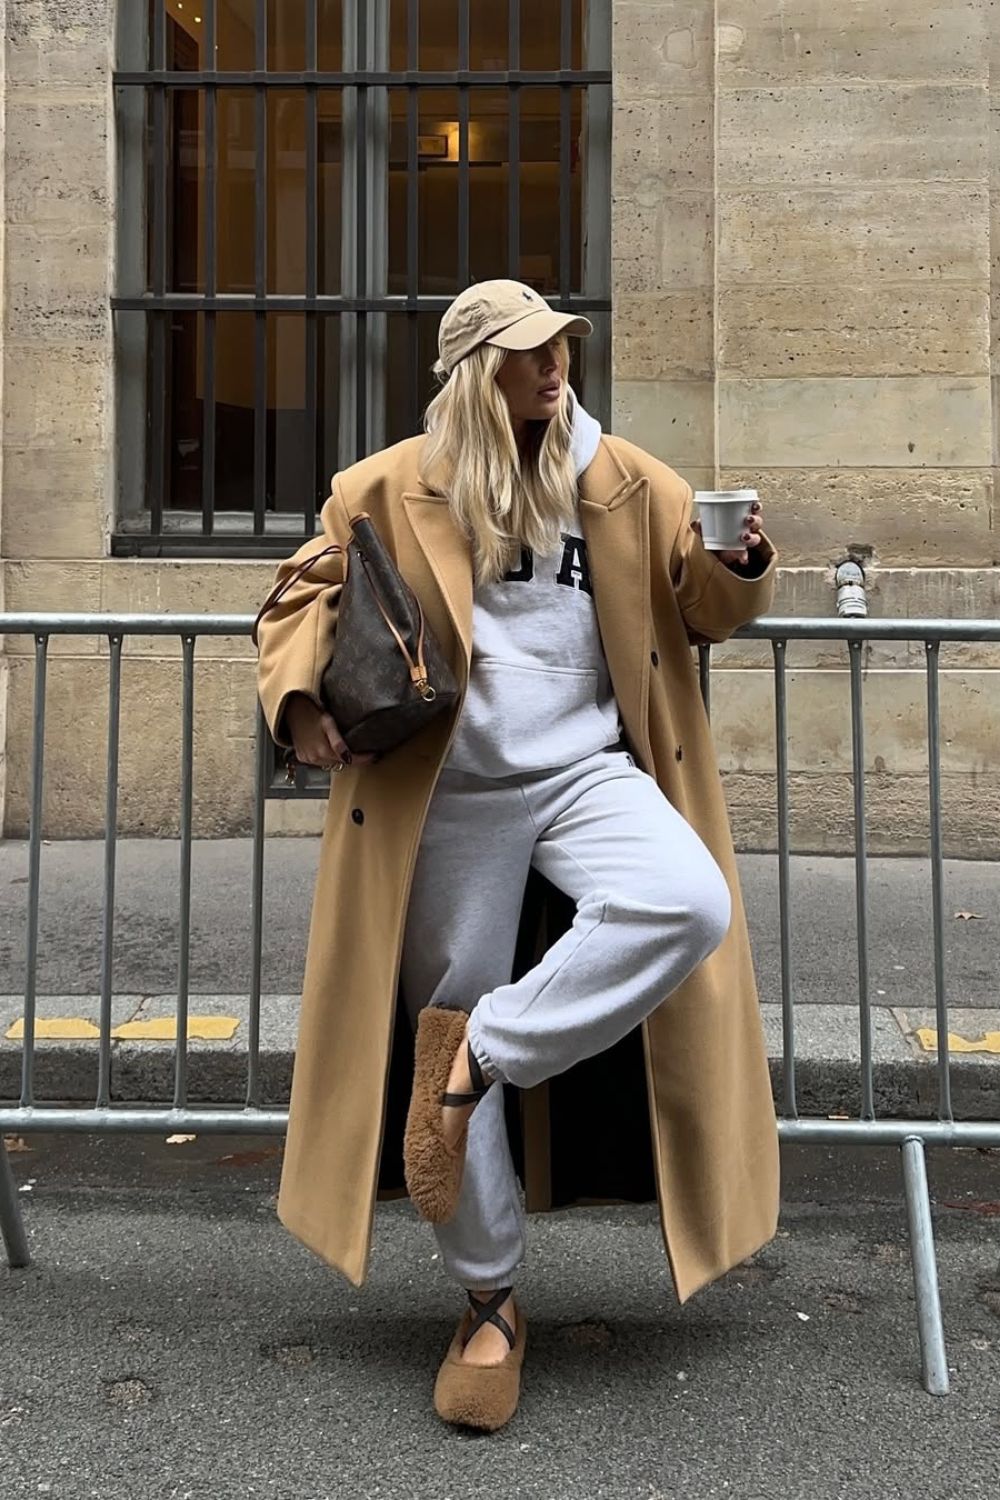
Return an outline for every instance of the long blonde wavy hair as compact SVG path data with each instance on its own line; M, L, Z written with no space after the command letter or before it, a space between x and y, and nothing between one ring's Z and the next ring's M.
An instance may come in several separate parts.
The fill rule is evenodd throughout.
M438 365L436 373L445 382L425 413L426 442L421 459L421 481L447 499L455 519L471 539L476 578L482 582L497 581L516 560L522 545L543 556L558 548L561 527L572 518L577 479L571 454L571 399L565 377L569 364L568 342L561 338L558 343L564 385L558 413L549 421L529 423L523 447L518 447L507 402L496 380L507 352L484 344L463 359L448 377Z

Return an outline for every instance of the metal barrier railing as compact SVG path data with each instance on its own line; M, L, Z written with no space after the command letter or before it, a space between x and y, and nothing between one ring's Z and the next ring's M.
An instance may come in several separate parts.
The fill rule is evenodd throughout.
M1000 1120L956 1121L952 1106L943 925L939 665L942 642L1000 643L1000 621L766 618L740 630L734 639L771 642L774 663L783 1077L779 1134L782 1141L848 1145L897 1145L901 1148L924 1382L931 1394L947 1394L948 1376L925 1159L926 1146L1000 1147ZM193 807L195 648L198 637L248 636L252 621L250 615L0 614L0 635L32 635L35 647L24 1022L20 1100L0 1107L0 1131L164 1133L284 1133L288 1110L262 1105L260 1042L264 866L264 807L268 792L269 736L258 708L252 817L252 945L246 1089L243 1101L224 1107L196 1107L188 1102L188 1037ZM861 1108L857 1118L800 1118L797 1101L790 895L789 781L786 652L790 641L837 641L847 643L851 702L861 1087ZM930 852L934 959L938 1099L935 1119L877 1119L875 1109L869 959L862 649L867 643L923 642L926 658ZM128 636L179 637L182 647L182 742L180 800L180 895L176 1033L171 1104L136 1108L115 1106L111 1097L111 1048L122 644ZM34 1066L48 642L55 636L97 636L109 642L109 690L97 1090L93 1105L78 1108L35 1102ZM6 1150L0 1150L0 1222L10 1266L28 1264L28 1247ZM706 707L710 709L711 652L700 647L700 678Z

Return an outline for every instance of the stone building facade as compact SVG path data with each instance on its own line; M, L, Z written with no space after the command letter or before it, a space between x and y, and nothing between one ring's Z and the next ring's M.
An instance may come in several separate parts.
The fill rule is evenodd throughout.
M986 0L781 0L605 0L613 26L610 185L611 402L615 427L702 485L756 484L783 561L776 613L831 614L830 566L852 549L868 561L873 614L997 618L1000 594L994 500L998 419L992 374L998 297L1000 12ZM0 0L0 232L2 236L0 586L4 610L250 612L270 584L274 560L251 556L113 556L123 459L122 355L113 310L126 203L113 73L122 0ZM851 847L851 709L843 646L789 648L790 761L794 847L828 852ZM882 646L865 652L866 762L872 849L911 853L927 846L926 709L923 648ZM972 644L941 652L946 851L955 854L1000 854L1000 658ZM95 835L103 829L108 643L75 637L52 642L48 673L44 828L51 837ZM152 639L125 643L118 822L126 834L176 833L180 758L180 645ZM198 645L194 790L196 833L209 837L246 831L251 813L255 672L248 642L221 637ZM775 847L771 648L747 643L717 652L712 708L738 839L745 848ZM7 635L0 654L3 831L18 838L27 828L34 643ZM269 827L293 833L317 827L319 802L270 802Z

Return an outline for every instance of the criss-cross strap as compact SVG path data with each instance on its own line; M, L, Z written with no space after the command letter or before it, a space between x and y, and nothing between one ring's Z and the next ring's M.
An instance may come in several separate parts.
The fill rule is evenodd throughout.
M481 1302L472 1291L467 1292L470 1304L475 1313L471 1324L461 1340L464 1349L477 1332L488 1323L498 1327L507 1340L511 1349L515 1346L516 1336L506 1319L500 1314L499 1309L510 1296L512 1291L510 1286L495 1291L485 1302Z
M442 1093L441 1103L446 1106L461 1107L477 1103L486 1095L494 1080L487 1080L470 1044L467 1044L467 1059L473 1086L472 1093Z

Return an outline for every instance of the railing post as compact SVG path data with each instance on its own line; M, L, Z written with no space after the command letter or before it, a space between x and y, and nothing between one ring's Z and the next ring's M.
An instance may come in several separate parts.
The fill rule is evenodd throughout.
M949 1394L949 1376L942 1318L924 1146L920 1138L915 1135L904 1141L902 1149L904 1181L924 1388L932 1395L943 1396Z
M5 1246L8 1264L12 1269L24 1267L30 1264L30 1254L20 1206L5 1144L0 1139L0 1226Z

